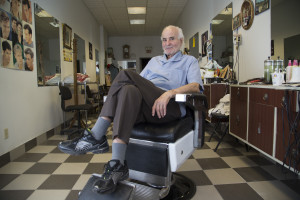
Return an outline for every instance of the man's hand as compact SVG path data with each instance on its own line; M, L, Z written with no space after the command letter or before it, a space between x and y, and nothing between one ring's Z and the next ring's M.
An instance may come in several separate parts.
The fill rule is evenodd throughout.
M170 99L173 97L173 93L172 90L169 90L161 95L154 103L153 107L152 108L152 116L155 116L155 112L157 114L158 118L162 118L166 115L167 111L167 104L168 104Z

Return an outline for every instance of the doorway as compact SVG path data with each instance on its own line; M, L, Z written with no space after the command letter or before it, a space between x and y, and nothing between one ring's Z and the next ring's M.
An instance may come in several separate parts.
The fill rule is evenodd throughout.
M143 70L150 60L152 58L140 58L141 68L141 72Z

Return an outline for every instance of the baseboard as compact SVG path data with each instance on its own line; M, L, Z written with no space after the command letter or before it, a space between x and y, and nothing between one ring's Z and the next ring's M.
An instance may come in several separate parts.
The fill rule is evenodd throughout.
M25 143L10 151L0 156L0 167L1 167L18 158L36 146L45 142L51 137L56 134L60 134L60 130L63 128L63 124L60 125L50 130Z

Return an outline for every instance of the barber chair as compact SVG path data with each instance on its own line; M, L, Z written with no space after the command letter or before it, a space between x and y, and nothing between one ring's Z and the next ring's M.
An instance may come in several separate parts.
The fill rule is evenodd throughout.
M196 191L196 185L190 180L182 175L175 173L178 168L190 157L196 148L200 148L204 145L205 121L205 114L207 107L207 103L206 96L202 94L192 94L190 95L176 95L176 101L182 102L186 102L187 108L187 114L184 118L161 125L144 123L136 125L133 129L126 153L126 158L129 169L129 180L120 182L116 191L112 195L102 194L93 194L90 189L92 183L97 177L97 175L93 175L82 192L81 192L78 199L95 199L101 195L101 199L141 199L145 200L164 199L191 199L194 195ZM116 194L125 194L122 190L127 187L131 188L132 194L126 197L122 195L117 198Z

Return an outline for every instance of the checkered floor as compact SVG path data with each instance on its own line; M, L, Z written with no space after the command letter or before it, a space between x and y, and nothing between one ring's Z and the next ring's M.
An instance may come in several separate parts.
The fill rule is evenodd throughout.
M197 190L193 200L202 199L217 200L221 199L230 200L241 200L266 199L275 200L300 199L300 180L292 173L283 173L280 165L276 165L265 158L252 149L248 153L244 147L228 134L215 153L213 150L217 143L216 139L206 142L203 148L196 150L193 154L178 171L178 173L185 175L194 181L197 186ZM60 141L66 139L66 136L54 135L47 142L32 149L17 159L0 168L0 199L6 200L31 199L44 200L77 199L78 192L83 188L92 173L102 173L103 166L111 157L111 151L107 153L94 155L90 154L79 156L71 156L63 153L58 150L57 145ZM111 146L111 127L108 131L109 143ZM206 141L208 141L209 133L206 133ZM95 118L91 121L95 122Z

